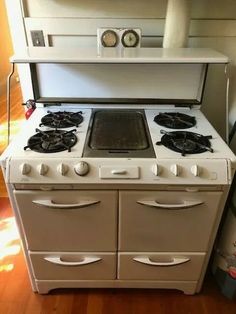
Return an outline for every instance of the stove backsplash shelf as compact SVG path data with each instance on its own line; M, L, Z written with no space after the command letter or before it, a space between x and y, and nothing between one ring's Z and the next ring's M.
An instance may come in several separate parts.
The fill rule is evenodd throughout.
M170 63L190 64L192 63L225 64L229 62L229 58L226 56L214 50L206 48L125 48L121 50L114 48L105 49L100 51L93 48L76 48L68 49L68 47L64 48L44 47L32 47L20 51L20 53L16 54L11 57L11 62L15 63L81 63L85 64L98 63L151 63L149 64L161 63L165 64Z
M11 58L11 63L24 63L29 64L31 75L34 98L35 102L54 103L103 104L106 106L110 104L138 104L142 105L171 104L178 104L182 106L194 105L199 107L202 101L207 74L208 64L228 63L228 58L220 53L210 49L200 48L180 48L174 49L152 48L124 49L119 51L113 48L99 51L95 49L61 49L52 48L29 48L20 55L16 55Z
M193 64L121 64L70 64L62 63L58 64L47 63L39 64L30 64L31 75L35 101L40 102L91 103L100 103L108 104L117 103L130 104L134 103L145 104L190 104L201 105L207 73L208 65L199 63Z

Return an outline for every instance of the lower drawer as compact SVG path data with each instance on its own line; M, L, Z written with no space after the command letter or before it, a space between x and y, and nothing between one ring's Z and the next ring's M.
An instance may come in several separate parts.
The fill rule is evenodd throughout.
M69 252L65 253L51 252L29 252L30 257L33 268L35 278L41 280L88 280L111 279L116 279L116 261L117 255L114 253L79 253Z
M131 253L118 253L118 279L123 280L193 280L191 281L198 280L200 276L205 254L201 253L181 253L181 254L172 252L168 253L143 253L138 252L138 253L133 252Z

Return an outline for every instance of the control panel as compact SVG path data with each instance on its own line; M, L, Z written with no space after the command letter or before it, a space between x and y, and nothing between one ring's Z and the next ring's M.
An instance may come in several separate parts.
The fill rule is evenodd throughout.
M163 160L155 159L103 159L96 158L76 159L72 159L66 158L62 160L56 158L47 160L43 159L33 159L29 161L24 161L20 159L12 159L9 164L9 169L7 179L9 183L21 183L25 184L30 183L35 184L39 183L62 184L74 184L85 183L89 184L104 183L117 183L160 184L202 184L206 185L227 184L232 180L228 176L227 160L218 159L213 160L175 159L167 159Z

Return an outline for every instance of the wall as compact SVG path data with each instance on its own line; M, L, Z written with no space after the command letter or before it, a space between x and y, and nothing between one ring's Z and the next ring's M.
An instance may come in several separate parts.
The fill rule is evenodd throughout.
M2 96L6 91L6 79L8 74L9 74L10 69L9 58L11 54L12 56L13 51L11 41L6 13L5 5L3 1L0 1L0 96Z
M96 33L97 27L105 26L116 27L140 27L143 33L142 46L161 47L162 43L166 12L167 0L150 0L146 1L140 0L58 0L8 0L8 2L21 2L27 39L26 45L32 45L30 34L30 30L35 30L39 29L43 30L45 42L47 46L66 46L70 47L77 46L96 46ZM231 77L230 110L230 125L232 125L236 117L236 91L235 87L236 66L236 0L190 0L192 4L189 46L194 47L211 47L229 56L231 60L230 73ZM202 109L221 135L225 137L225 87L224 68L211 66L210 70L206 92Z

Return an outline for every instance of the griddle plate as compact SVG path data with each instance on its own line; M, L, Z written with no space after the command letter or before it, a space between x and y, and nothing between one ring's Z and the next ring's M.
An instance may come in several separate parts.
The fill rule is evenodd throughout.
M148 139L145 127L144 118L142 113L137 111L120 110L116 110L108 111L102 110L104 111L97 111L94 116L92 127L91 134L89 141L89 145L91 149L102 150L143 150L149 148Z

